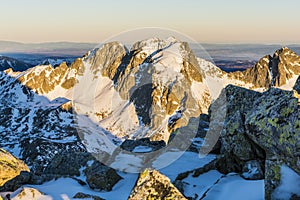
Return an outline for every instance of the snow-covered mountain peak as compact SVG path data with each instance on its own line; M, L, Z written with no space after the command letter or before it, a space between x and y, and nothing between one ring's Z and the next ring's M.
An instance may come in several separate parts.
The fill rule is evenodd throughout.
M71 100L75 111L88 116L95 123L120 138L135 138L150 137L155 140L168 140L170 133L178 128L187 124L190 117L196 117L207 110L211 100L208 88L203 81L205 76L195 56L187 43L181 42L172 37L165 40L154 38L136 42L129 51L120 42L111 42L93 50L83 57L76 60L69 67L65 62L54 68L50 65L37 66L25 72L18 78L22 83L34 91L45 96L51 100L61 97Z

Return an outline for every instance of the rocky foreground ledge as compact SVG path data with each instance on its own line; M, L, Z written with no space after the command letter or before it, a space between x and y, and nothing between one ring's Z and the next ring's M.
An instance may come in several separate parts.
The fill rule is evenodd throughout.
M246 179L265 179L265 199L276 199L279 193L281 184L285 181L282 175L284 167L288 167L299 175L300 173L300 116L299 91L300 77L295 86L295 91L286 91L275 88L272 88L263 93L256 92L242 88L230 85L225 88L222 92L227 97L218 99L214 104L226 105L227 115L221 135L221 151L222 157L217 163L216 167L223 173L228 173L233 171L238 172ZM294 194L291 198L298 199L299 195ZM298 182L298 188L300 192L300 183Z

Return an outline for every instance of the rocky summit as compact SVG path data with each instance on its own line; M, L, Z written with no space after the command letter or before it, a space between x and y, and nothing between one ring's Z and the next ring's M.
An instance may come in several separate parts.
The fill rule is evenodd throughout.
M0 197L4 199L29 199L37 197L59 199L63 198L124 199L219 199L224 195L230 199L237 199L241 193L255 199L299 199L300 126L299 111L300 77L300 60L298 55L286 47L275 51L274 55L263 56L253 67L241 72L226 73L212 63L197 57L187 43L171 37L166 39L152 38L136 42L129 48L118 42L110 42L94 49L72 63L63 62L55 66L45 63L20 72L15 69L8 69L0 73Z
M203 82L205 77L195 56L187 44L172 38L165 40L155 38L135 43L129 51L121 43L112 42L95 49L82 58L78 59L68 67L63 63L55 69L51 66L37 66L18 78L23 84L40 94L52 99L63 97L75 102L74 109L88 115L98 121L100 125L120 138L137 138L150 137L154 140L162 140L167 141L170 133L179 127L186 125L190 117L195 117L207 110L211 100L208 88ZM124 110L118 115L119 110L110 107L113 100L117 107L118 103ZM92 89L84 94L81 90L87 86ZM103 83L102 88L95 88L101 79ZM88 104L96 104L96 106L88 108L81 106ZM85 99L83 95L89 96L96 99ZM106 93L105 101L100 94ZM130 105L126 105L129 100Z
M295 81L300 74L300 64L299 66L300 61L300 57L294 52L287 47L283 47L275 52L273 56L268 55L260 59L256 65L252 68L250 68L242 72L233 72L228 75L234 77L240 80L244 80L247 83L252 84L252 88L269 88L273 86L277 87L286 86L284 85L291 87L295 82Z

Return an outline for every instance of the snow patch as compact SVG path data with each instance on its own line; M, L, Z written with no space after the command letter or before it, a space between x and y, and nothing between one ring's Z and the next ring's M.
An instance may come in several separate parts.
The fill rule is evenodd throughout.
M282 166L281 167L281 183L275 190L273 194L273 198L276 199L285 199L289 200L292 195L292 194L296 194L299 198L300 194L300 178L299 174L298 174L290 168L284 165Z

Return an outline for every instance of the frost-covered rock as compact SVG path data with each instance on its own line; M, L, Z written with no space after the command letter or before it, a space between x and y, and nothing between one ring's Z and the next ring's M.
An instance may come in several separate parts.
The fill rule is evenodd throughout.
M71 110L66 110L61 106L65 104L65 99L56 99L51 101L43 96L38 95L18 82L15 78L10 77L4 73L0 73L0 92L1 99L0 103L1 123L0 145L7 149L12 150L15 155L20 156L25 163L31 166L31 173L21 173L19 176L20 170L16 167L15 172L12 171L16 161L11 160L8 166L5 165L6 161L2 163L4 168L0 173L4 174L3 180L6 180L5 173L8 172L13 179L6 183L1 190L6 191L13 191L21 186L25 184L40 184L54 178L79 176L81 168L86 166L89 160L95 160L95 158L87 151L79 137L78 133L83 132L88 130L77 128L75 118L76 113ZM97 170L92 170L93 173L98 173ZM1 158L6 159L6 154ZM99 166L98 171L103 170ZM109 167L103 166L106 170ZM1 151L2 155L6 151ZM27 167L24 171L28 170Z

